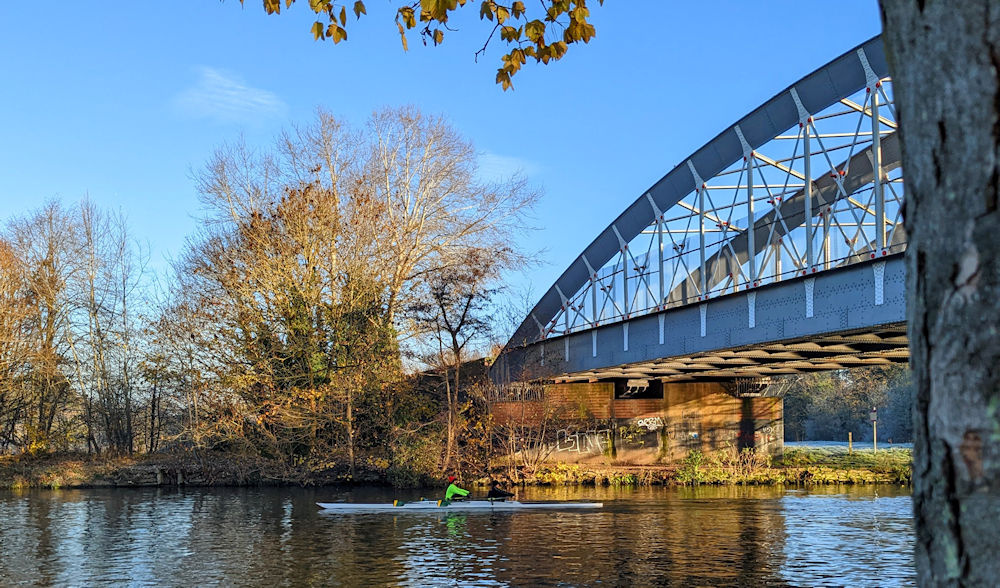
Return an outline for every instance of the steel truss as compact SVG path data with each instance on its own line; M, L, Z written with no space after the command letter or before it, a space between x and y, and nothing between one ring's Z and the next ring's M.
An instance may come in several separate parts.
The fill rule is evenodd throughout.
M905 195L891 79L871 68L868 55L882 50L877 38L856 49L852 58L864 73L864 87L811 113L794 85L762 108L790 98L797 113L798 124L753 147L740 126L749 116L720 135L716 142L736 136L743 157L709 177L702 177L693 156L683 163L692 178L688 193L662 211L650 189L627 213L645 199L650 223L632 234L618 228L623 216L609 227L618 243L618 252L596 267L585 251L580 257L589 276L572 292L560 286L573 267L549 290L558 294L558 308L548 312L541 301L519 330L522 339L510 343L522 345L684 305L700 303L722 295L882 257L905 250L907 238L900 219ZM849 53L827 67L852 60ZM530 322L537 328L526 331L523 327ZM809 84L816 73L799 84Z

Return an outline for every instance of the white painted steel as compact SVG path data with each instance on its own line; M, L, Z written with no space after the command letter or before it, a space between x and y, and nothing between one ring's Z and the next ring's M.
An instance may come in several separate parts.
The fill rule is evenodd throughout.
M906 236L900 222L904 191L891 88L880 40L875 38L804 78L740 121L690 157L647 191L596 239L541 299L526 322L539 324L535 333L521 325L507 346L511 348L596 327L780 281L796 275L809 275L905 250Z

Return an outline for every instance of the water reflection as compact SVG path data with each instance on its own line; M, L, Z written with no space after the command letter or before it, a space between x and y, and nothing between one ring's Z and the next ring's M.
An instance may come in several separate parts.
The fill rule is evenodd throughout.
M581 488L527 489L521 498L543 500L603 500L607 507L599 511L545 511L494 513L323 514L314 507L317 500L369 502L419 498L418 494L398 496L388 489L358 489L348 492L326 489L101 490L38 491L0 494L0 585L236 585L259 586L322 585L486 586L561 585L897 585L913 583L911 499L904 490L867 488L823 488L813 491L754 488L647 489Z

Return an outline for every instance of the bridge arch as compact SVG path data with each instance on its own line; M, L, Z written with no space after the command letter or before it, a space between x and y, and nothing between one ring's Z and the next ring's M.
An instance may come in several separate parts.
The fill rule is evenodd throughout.
M773 285L803 279L807 307L814 300L815 277L829 271L832 279L821 279L822 284L841 284L856 273L841 271L855 264L874 264L875 305L885 304L887 278L889 296L901 295L902 266L899 256L907 244L901 217L904 195L899 143L891 85L881 39L876 36L802 78L716 136L642 193L588 245L545 293L516 330L494 368L493 379L504 380L557 376L581 370L593 379L596 368L652 360L672 351L652 348L645 354L628 353L629 330L647 332L654 317L659 321L658 345L664 345L664 314L677 318L682 310L700 311L701 337L706 338L706 307L724 297L742 292L751 300L777 292ZM899 345L900 301L895 298L894 313L875 313L867 323L885 319L883 333ZM599 338L620 338L609 327L620 329L624 348L596 362ZM843 334L859 325L840 319L840 328L826 327L825 333ZM819 334L792 330L774 335L785 340ZM590 357L585 361L570 362L573 347ZM727 348L743 340L730 334L723 338ZM755 328L754 305L750 303L748 329ZM563 354L553 353L555 339L562 339ZM585 332L590 332L592 353L586 353ZM648 333L635 342L645 346L654 335ZM548 355L557 356L542 370ZM685 320L698 323L697 312ZM706 340L701 351L714 350Z

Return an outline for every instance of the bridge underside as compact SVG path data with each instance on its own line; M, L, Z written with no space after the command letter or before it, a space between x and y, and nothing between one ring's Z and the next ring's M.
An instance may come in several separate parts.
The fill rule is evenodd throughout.
M732 349L686 355L576 373L554 378L554 382L590 382L615 379L644 380L659 380L663 382L726 381L742 378L765 378L785 375L907 362L909 358L908 341L904 322L877 327L742 347Z

